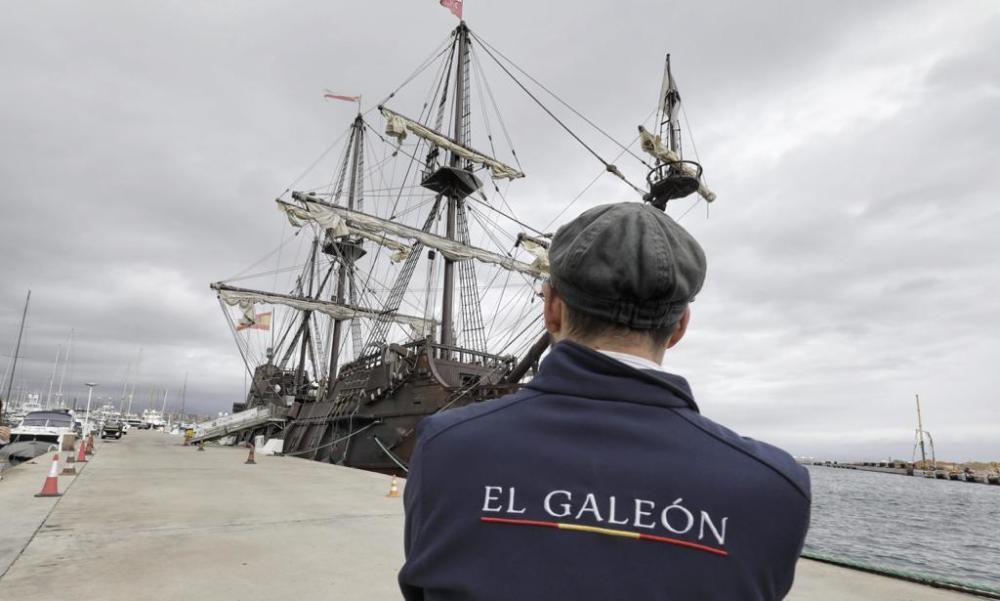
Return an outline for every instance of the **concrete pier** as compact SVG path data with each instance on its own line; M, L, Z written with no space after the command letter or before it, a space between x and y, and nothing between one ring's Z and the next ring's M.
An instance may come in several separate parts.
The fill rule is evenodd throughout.
M60 477L61 499L35 499L52 459L50 454L8 471L0 485L0 503L5 518L0 533L0 601L45 601L56 599L127 601L189 598L270 601L277 599L399 599L395 577L402 560L402 498L386 498L390 479L380 475L288 457L256 456L257 465L245 465L246 449L207 446L204 452L181 446L181 438L155 432L133 431L119 441L104 441L77 477ZM897 599L936 601L973 599L965 595L803 560L790 599L801 601L851 601Z

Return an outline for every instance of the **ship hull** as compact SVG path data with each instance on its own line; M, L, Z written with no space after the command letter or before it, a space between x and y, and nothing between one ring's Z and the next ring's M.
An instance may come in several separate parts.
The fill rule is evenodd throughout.
M421 342L403 346L394 345L376 358L363 359L345 367L327 400L318 402L296 401L290 413L291 420L285 431L284 454L373 471L403 475L410 460L419 422L429 415L513 392L518 385L502 383L513 367L513 359L493 356Z

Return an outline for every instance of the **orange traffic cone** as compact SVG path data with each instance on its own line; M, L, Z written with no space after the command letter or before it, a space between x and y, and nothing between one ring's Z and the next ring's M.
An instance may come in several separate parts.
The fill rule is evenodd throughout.
M58 497L62 495L58 491L58 474L59 458L58 453L53 456L53 460L49 474L44 483L41 491L34 497Z
M76 460L77 463L85 463L89 460L86 459L86 451L87 443L85 439L81 439Z
M385 497L399 497L400 493L397 482L397 478L393 477L391 481L389 491Z

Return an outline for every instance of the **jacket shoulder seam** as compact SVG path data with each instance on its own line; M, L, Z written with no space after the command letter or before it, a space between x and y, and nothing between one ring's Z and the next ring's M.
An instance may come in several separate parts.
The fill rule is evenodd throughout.
M676 413L687 423L709 437L728 446L736 451L745 455L777 474L796 490L807 502L811 504L811 497L801 486L781 470L767 461L729 441L711 432L701 425L679 411L672 409Z

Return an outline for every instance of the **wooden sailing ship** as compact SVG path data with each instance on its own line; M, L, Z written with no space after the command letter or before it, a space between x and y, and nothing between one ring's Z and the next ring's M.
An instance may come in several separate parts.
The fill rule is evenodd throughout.
M435 413L513 392L532 372L549 343L541 323L538 289L548 270L546 250L550 236L514 216L500 187L525 176L503 122L499 120L515 167L495 157L497 145L487 120L483 121L489 153L477 150L471 134L474 49L474 43L555 119L555 115L512 74L509 61L461 22L440 51L429 97L417 119L386 105L397 97L398 88L376 107L385 121L384 134L369 125L360 108L350 128L334 182L327 188L290 191L276 202L296 230L312 232L305 264L287 293L233 285L232 281L212 284L252 377L247 400L233 410L266 406L288 417L283 436L285 454L383 472L405 472L420 419ZM704 185L699 164L683 160L677 114L680 98L670 72L669 57L657 109L657 135L640 128L642 146L652 158L647 164L649 191L633 186L617 168L592 151L607 172L618 177L658 208L697 191L709 202L714 196ZM366 149L372 138L384 148L379 166L396 159L405 163L406 175L388 187L364 186L376 168L366 168ZM263 356L255 361L241 332L254 330L261 319L260 304L285 311L284 326L273 328ZM493 93L476 76L481 101ZM491 269L486 286L476 273ZM508 285L493 286L501 275ZM508 310L519 303L520 313Z

